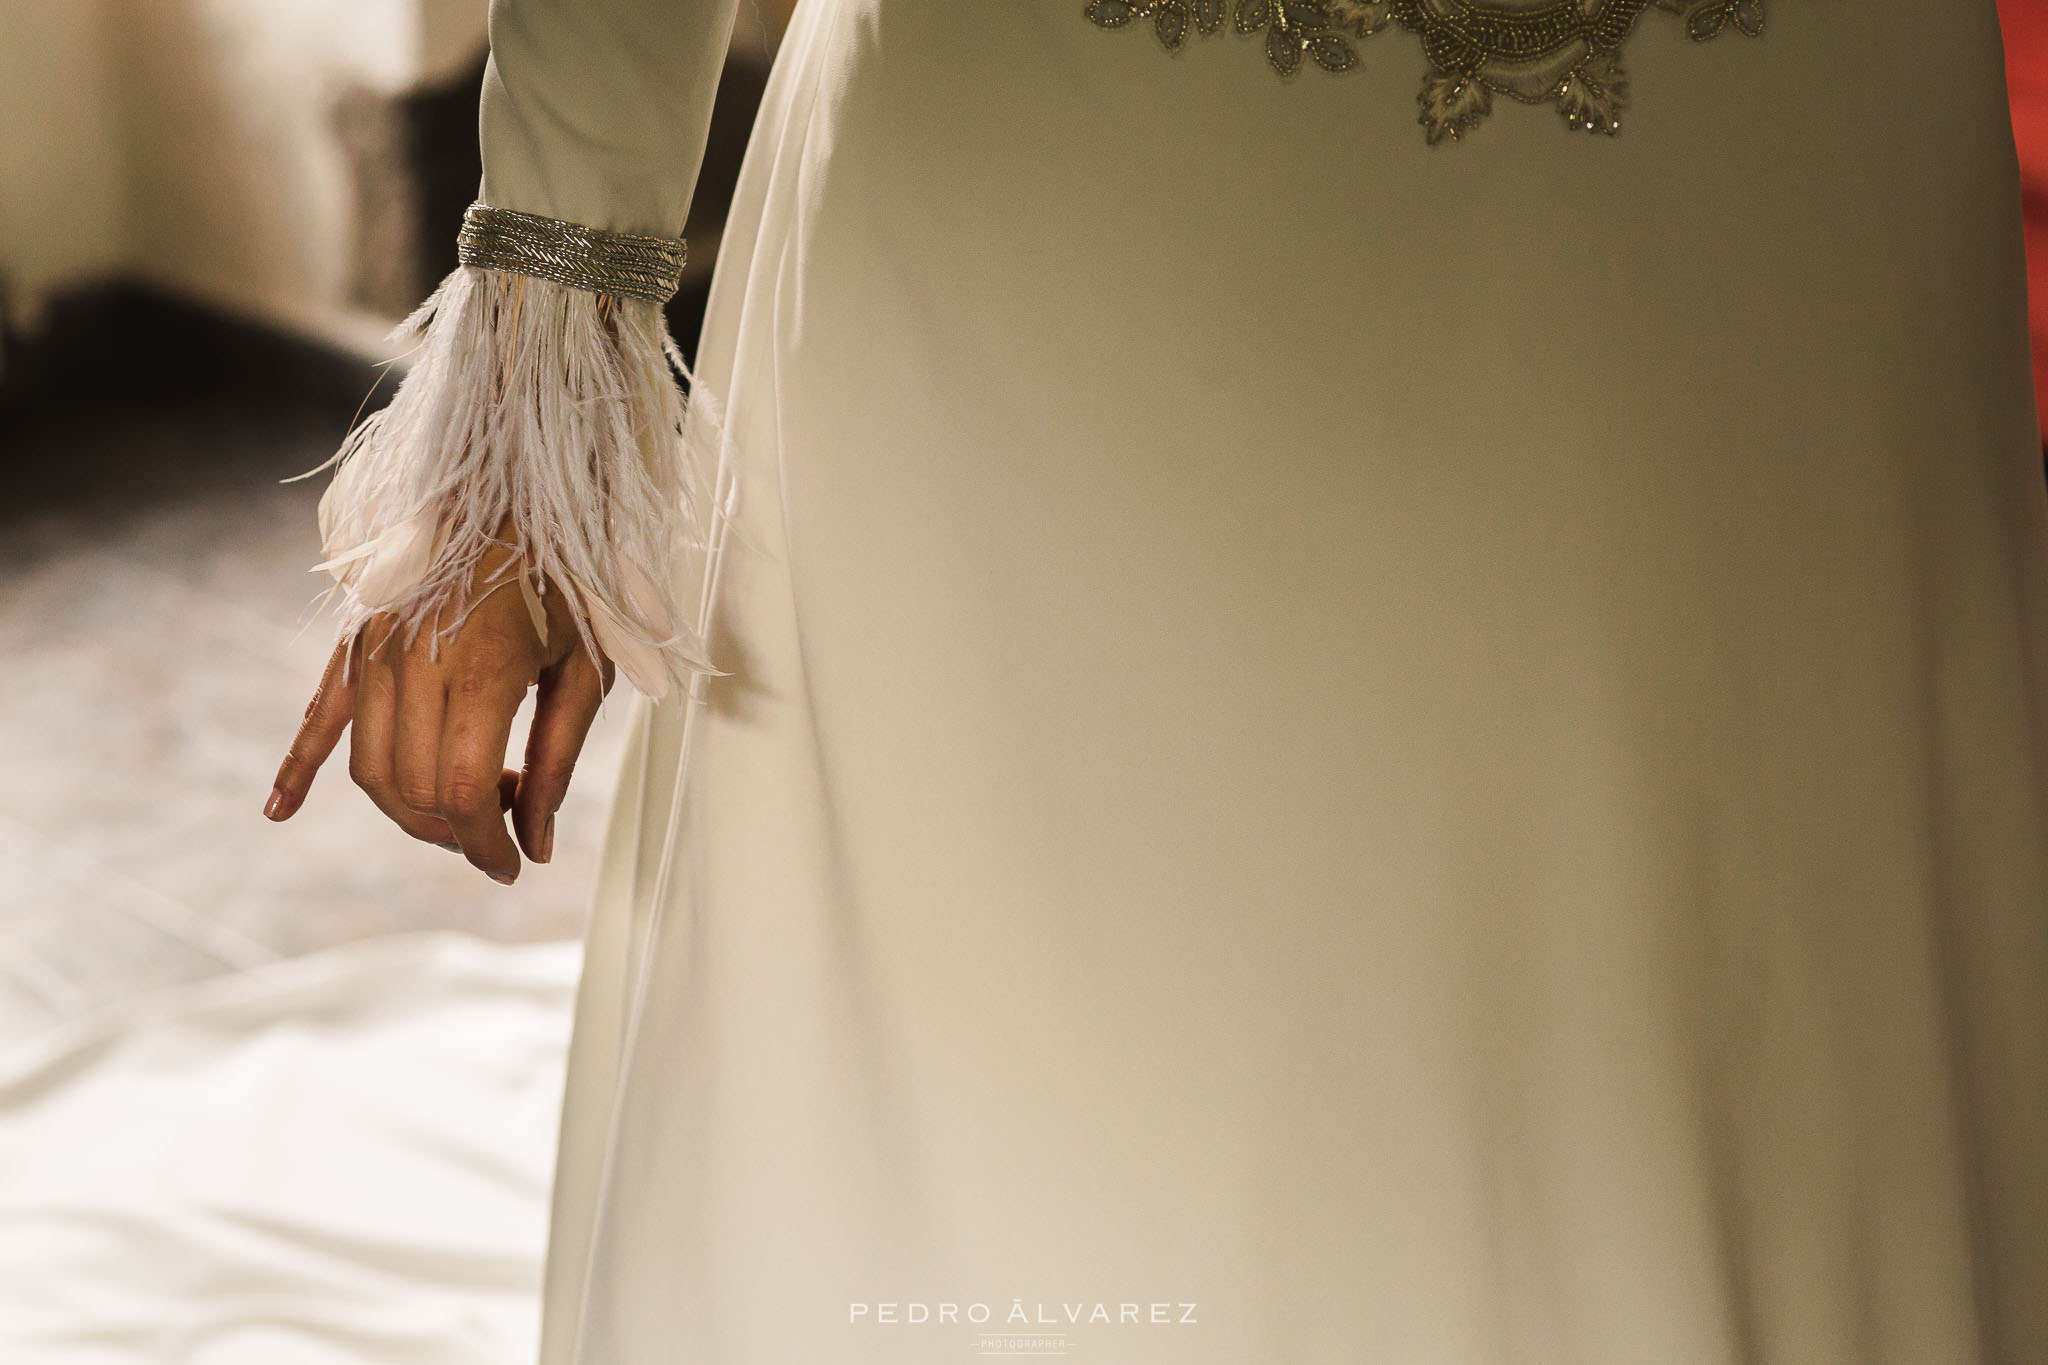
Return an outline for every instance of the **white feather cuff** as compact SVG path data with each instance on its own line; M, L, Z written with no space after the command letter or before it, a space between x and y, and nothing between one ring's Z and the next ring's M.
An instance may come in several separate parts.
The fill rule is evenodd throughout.
M691 380L656 302L596 292L523 273L462 264L392 335L418 338L417 357L389 406L357 425L334 456L310 473L339 464L318 508L328 570L343 601L341 633L350 634L375 613L395 614L406 639L426 624L435 650L476 604L468 596L486 550L510 542L521 571L496 579L492 587L520 583L543 636L547 626L533 591L561 588L582 640L608 656L642 693L658 698L696 672L715 673L696 628L676 602L677 557L702 540L702 504L688 453L694 428L717 424L697 393L686 403L676 379Z

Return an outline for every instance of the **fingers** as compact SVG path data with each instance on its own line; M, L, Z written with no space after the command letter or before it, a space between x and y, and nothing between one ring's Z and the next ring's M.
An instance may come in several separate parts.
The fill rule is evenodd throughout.
M513 809L513 823L521 846L533 861L545 863L551 859L554 817L564 800L575 764L610 682L609 668L601 672L588 650L578 648L541 677L525 755L525 765Z
M525 672L492 665L488 654L471 659L451 682L439 757L436 806L471 863L502 884L512 884L521 868L519 852L507 829L502 800L504 760L514 719L531 677Z
M320 682L277 775L263 813L274 822L288 819L302 804L317 771L332 752L353 716L359 666L354 660L360 638L359 633L338 641L330 656Z
M394 673L379 644L383 635L380 630L369 638L358 681L354 725L351 740L350 773L354 781L388 817L409 835L438 844L454 843L454 835L447 821L412 809L401 796L396 775L395 738L398 703Z
M349 772L382 812L410 835L463 853L471 863L503 884L517 880L522 844L540 861L551 855L551 821L600 700L611 681L610 664L583 654L548 670L542 710L528 746L528 774L503 767L511 729L527 688L537 681L546 652L522 602L485 592L472 613L454 623L453 640L430 630L404 639L392 614L379 613L344 647L338 645L265 811L275 820L288 816L345 728L352 730ZM507 824L508 811L521 828L517 842Z
M414 662L409 655L401 653L392 658L390 672L396 686L392 751L396 792L404 805L416 813L430 816L439 815L438 771L447 693L443 673L429 662Z

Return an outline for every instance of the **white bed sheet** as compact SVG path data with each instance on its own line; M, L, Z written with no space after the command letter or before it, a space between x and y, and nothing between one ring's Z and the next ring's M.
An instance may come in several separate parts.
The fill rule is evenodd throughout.
M506 946L451 932L376 938L152 995L69 1025L0 1055L0 1361L10 1365L506 1365L535 1357L548 1197L580 943Z

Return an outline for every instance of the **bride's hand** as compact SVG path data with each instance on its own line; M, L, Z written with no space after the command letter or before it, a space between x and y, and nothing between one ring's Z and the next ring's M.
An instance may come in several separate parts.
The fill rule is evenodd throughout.
M338 643L265 806L266 817L280 822L295 812L344 729L354 723L349 766L352 778L395 823L412 836L464 853L470 862L503 884L513 883L521 866L519 850L538 863L551 857L554 819L600 702L614 681L614 665L584 649L559 589L542 594L548 617L547 644L539 638L522 592L508 574L429 659L427 627L421 628L409 648L389 616L375 616L355 635ZM540 688L520 773L502 767L514 718L529 686ZM480 584L509 552L493 548L479 569ZM505 827L508 809L517 846Z

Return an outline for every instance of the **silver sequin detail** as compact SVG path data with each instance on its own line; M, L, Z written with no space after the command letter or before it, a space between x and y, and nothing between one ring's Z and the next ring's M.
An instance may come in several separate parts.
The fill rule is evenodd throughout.
M1261 35L1268 65L1282 77L1292 77L1308 62L1333 73L1351 70L1360 63L1358 43L1396 24L1418 37L1432 66L1417 101L1427 141L1431 145L1463 137L1491 113L1494 95L1556 107L1571 129L1617 134L1630 89L1618 56L1640 17L1652 7L1679 16L1690 39L1707 42L1730 27L1753 37L1763 32L1765 0L1537 0L1520 5L1475 3L1471 0L1088 0L1083 14L1098 26L1112 30L1146 19L1164 48L1177 51L1192 33L1215 34L1229 22L1239 35Z
M478 201L467 209L458 237L458 259L461 264L498 269L544 278L579 289L664 303L677 292L686 255L685 239L648 236L597 229L566 221L488 206Z

